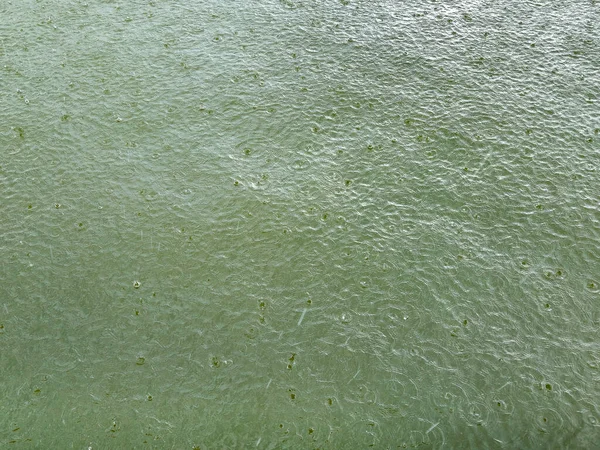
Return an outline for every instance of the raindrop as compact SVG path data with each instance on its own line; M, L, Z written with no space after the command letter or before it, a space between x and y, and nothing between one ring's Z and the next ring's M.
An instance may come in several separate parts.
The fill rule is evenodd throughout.
M348 313L343 313L340 317L341 322L345 324L347 324L351 322L352 320L352 318L350 314Z

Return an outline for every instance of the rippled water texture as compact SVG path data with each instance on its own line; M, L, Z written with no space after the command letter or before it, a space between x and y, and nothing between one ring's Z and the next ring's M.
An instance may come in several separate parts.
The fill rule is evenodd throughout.
M245 0L241 1L141 0L4 0L0 2L0 442L2 448L445 448L593 448L600 437L600 4L596 0L544 1Z

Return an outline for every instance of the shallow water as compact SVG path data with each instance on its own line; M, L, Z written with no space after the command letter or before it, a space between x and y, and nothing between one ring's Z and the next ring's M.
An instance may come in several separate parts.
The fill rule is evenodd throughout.
M401 2L386 0L120 1L17 0L0 2L0 445L13 448L593 448L600 437L599 383L600 379L600 5L597 1Z

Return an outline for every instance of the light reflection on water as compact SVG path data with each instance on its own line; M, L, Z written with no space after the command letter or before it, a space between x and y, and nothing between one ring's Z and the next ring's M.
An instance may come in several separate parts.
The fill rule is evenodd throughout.
M1 277L0 331L4 402L0 406L1 442L49 447L299 448L410 447L594 447L600 415L596 404L598 301L598 138L598 6L588 2L537 4L461 2L452 5L349 1L271 1L253 4L92 1L68 4L52 1L1 4L0 15L9 18L0 52L0 101Z

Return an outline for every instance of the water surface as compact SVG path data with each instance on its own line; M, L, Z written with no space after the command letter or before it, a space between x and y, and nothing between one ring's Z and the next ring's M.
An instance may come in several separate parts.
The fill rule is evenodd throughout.
M600 5L595 1L518 2L349 0L337 1L14 0L0 3L0 444L2 448L591 448L599 442L600 323Z

